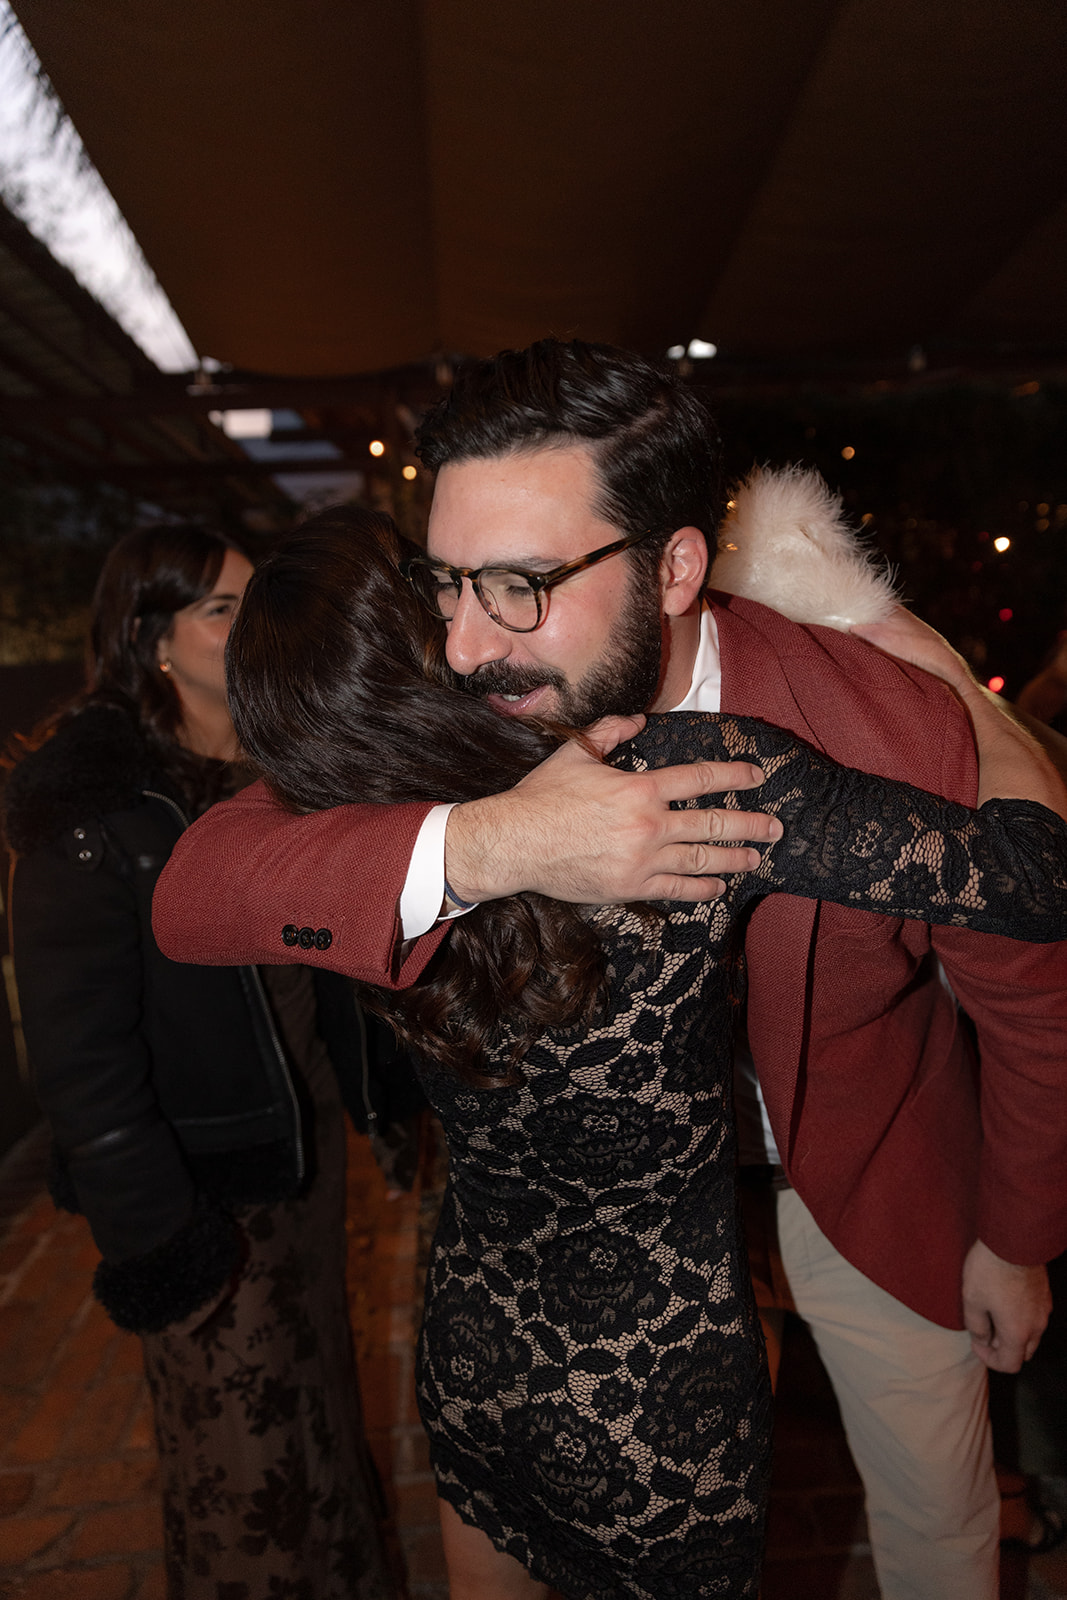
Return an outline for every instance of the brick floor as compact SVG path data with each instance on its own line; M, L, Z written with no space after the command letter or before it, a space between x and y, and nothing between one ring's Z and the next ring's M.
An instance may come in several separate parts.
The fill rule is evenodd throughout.
M118 1332L91 1298L90 1283L95 1257L83 1220L55 1213L42 1191L43 1139L32 1133L0 1166L0 1597L4 1600L165 1600L151 1418L136 1339ZM396 1537L408 1575L409 1600L447 1600L427 1446L415 1413L412 1351L420 1277L442 1168L440 1152L429 1142L415 1192L392 1199L362 1140L352 1140L349 1185L350 1302L370 1440L394 1513ZM828 1383L805 1331L796 1323L788 1329L780 1380L767 1555L762 1600L877 1600L860 1491ZM1001 1600L1055 1600L1067 1594L1067 1555L1058 1551L1030 1563L1030 1590L1025 1557L1005 1559Z
M116 1330L90 1295L96 1256L83 1219L57 1214L43 1192L44 1140L33 1133L0 1165L0 1597L17 1600L164 1600L161 1527L151 1416L138 1341ZM411 1575L410 1600L446 1600L432 1477L414 1405L413 1346L421 1191L392 1200L362 1141L352 1141L348 1221L352 1314L372 1448L398 1516L397 1539Z

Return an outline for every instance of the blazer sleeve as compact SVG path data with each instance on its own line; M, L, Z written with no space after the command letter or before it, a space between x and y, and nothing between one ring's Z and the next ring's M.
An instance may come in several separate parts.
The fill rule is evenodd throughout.
M156 886L152 922L160 949L173 960L211 965L306 963L387 988L402 988L416 980L447 931L442 925L408 947L401 947L398 908L412 850L430 804L344 806L300 817L286 812L259 782L204 814L180 839Z
M1045 1264L1067 1249L1067 942L1039 946L945 927L931 930L932 945L953 993L974 1024L979 1064L979 1095L982 1135L976 1199L976 1235L1000 1258L1019 1264ZM949 737L944 740L940 789L951 795L973 757L972 735L960 712L962 748ZM962 798L970 802L971 777L967 773Z
M982 1133L975 1212L977 1236L1000 1258L1019 1264L1046 1263L1067 1248L1067 942L1039 946L943 926L931 930L931 943L954 995L974 1025L979 1064L979 1097ZM971 804L976 772L972 733L962 712L953 705L954 717L944 732L938 790Z
M997 1256L1022 1265L1049 1262L1067 1247L1067 942L1036 947L997 937L980 938L947 928L934 931L933 942L953 991L975 1025L980 1065L980 1100L983 1137L979 1171L977 1235Z

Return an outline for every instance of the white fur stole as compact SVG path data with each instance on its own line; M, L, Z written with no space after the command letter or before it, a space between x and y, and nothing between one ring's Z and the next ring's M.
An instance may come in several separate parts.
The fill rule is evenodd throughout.
M757 468L736 490L719 535L719 552L711 572L711 587L762 603L801 624L817 624L845 631L853 624L885 621L899 602L895 575L887 561L872 550L844 518L840 496L835 496L817 471L796 465L780 470Z

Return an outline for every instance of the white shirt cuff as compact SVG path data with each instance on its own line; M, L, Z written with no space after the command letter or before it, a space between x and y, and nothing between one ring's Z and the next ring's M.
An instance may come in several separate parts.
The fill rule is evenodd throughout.
M453 804L442 804L434 807L425 818L415 842L399 906L402 938L406 940L419 937L431 929L439 919L444 892L445 827Z

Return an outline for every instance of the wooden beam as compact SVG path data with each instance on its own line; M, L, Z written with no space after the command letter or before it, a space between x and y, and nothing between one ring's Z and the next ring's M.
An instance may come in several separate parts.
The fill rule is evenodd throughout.
M65 395L0 398L0 427L9 418L44 426L77 417L103 423L168 415L197 414L234 409L365 410L380 418L383 429L400 402L417 413L434 403L443 393L429 364L370 377L328 378L291 378L221 375L209 384L197 384L189 375L150 384L128 395L75 396ZM909 371L907 352L897 350L856 359L730 359L728 353L717 359L692 363L690 377L700 387L733 393L792 392L809 385L859 390L879 381L895 389L943 383L996 382L1007 384L1033 379L1062 380L1067 371L1067 347L988 350L932 348L926 352L927 368L918 372ZM309 437L330 436L329 422L309 432Z
M374 470L374 460L369 455L357 458L309 459L305 457L267 461L225 459L135 463L123 462L116 463L100 462L88 467L62 469L64 478L74 482L100 480L122 485L143 486L171 482L194 483L233 479L252 479L315 473L367 473Z
M50 395L18 400L0 399L0 420L15 403L26 408L25 417L43 421L78 416L96 421L170 414L196 414L233 409L308 409L354 408L377 411L385 404L395 404L398 396L415 409L431 404L442 394L429 368L405 369L398 386L395 373L373 377L331 378L226 378L200 385L189 374L171 382L146 384L128 395Z

